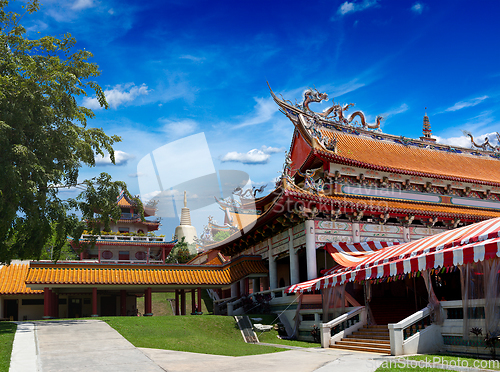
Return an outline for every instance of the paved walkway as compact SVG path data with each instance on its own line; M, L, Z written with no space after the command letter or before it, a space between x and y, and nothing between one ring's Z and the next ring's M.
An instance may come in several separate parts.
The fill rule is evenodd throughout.
M388 357L375 354L316 348L306 349L294 349L276 353L251 356L233 357L201 354L154 349L136 348L106 323L98 320L70 320L27 323L19 322L14 342L10 372L38 372L79 371L103 372L112 371L128 372L135 371L146 372L155 371L182 372L186 371L221 372L227 371L250 372L288 372L292 371L305 372L353 371L372 372Z

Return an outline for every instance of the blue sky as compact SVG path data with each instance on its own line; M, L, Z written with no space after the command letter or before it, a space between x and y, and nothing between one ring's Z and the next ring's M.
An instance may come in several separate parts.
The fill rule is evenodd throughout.
M193 134L204 132L214 170L230 169L246 171L255 185L269 184L267 191L272 190L273 180L282 168L285 150L289 148L293 127L272 101L266 83L287 99L301 101L303 90L313 86L329 94L329 102L311 108L319 111L332 102L355 103L357 109L363 110L371 123L379 113L386 118L381 129L387 133L416 138L421 135L423 114L426 106L434 135L442 142L458 145L468 145L460 130L466 129L478 137L500 130L500 26L497 19L500 12L500 3L493 1L388 1L380 0L296 2L250 1L147 1L45 0L39 13L24 18L23 23L31 36L70 33L77 39L77 46L91 51L102 73L96 80L105 90L111 108L102 111L91 97L78 101L95 110L96 118L89 121L90 126L101 127L108 133L122 136L123 141L116 145L118 165L111 166L102 159L95 168L82 168L81 178L88 178L105 171L128 184L132 193L139 194L140 160L158 147ZM212 210L202 210L193 218L199 233ZM188 149L182 153L170 155L174 164L190 154ZM172 223L164 223L162 230L168 237L173 231ZM205 158L199 165L199 175L207 174ZM172 171L171 179L175 180L180 174ZM222 213L215 216L222 223Z

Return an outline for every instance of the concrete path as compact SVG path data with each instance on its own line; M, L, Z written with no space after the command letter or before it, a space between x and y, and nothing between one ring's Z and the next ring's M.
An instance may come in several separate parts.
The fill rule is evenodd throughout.
M193 371L216 372L236 371L241 372L314 372L327 372L331 371L340 372L371 372L376 370L387 357L376 354L316 348L306 349L296 349L275 353L250 356L233 357L201 354L153 349L140 348L142 351L160 366L170 372L189 372Z
M276 353L251 356L235 357L221 356L153 349L136 348L106 323L98 320L67 320L27 323L19 322L13 348L10 372L56 372L60 371L97 372L117 371L124 372L138 371L143 372L159 372L163 371L174 372L194 371L213 372L235 371L242 372L289 372L293 371L304 372L327 372L331 371L340 372L373 372L387 357L375 354L316 348L306 349L294 349Z
M14 345L12 356L21 355L30 361L33 357L32 352L36 351L37 369L23 369L19 363L11 364L10 372L38 371L45 372L62 372L81 371L104 372L111 371L130 372L134 371L147 372L162 372L163 370L106 323L98 320L70 320L68 321L34 322L34 339L36 343L36 348L26 349L19 349L19 346L29 346L27 345Z

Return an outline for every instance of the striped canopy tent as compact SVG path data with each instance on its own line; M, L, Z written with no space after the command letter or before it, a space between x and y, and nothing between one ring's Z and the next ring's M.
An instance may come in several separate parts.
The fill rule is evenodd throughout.
M376 251L350 266L337 268L328 275L291 286L286 289L287 293L299 293L327 288L353 281L363 281L397 276L426 270L459 266L469 263L488 260L500 256L500 217L448 231L412 242L390 246Z
M389 246L400 244L399 242L385 242L369 241L371 242L351 243L340 242L336 243L327 243L325 246L325 250L331 255L333 259L338 265L321 273L325 276L338 272L343 268L348 268L357 265L368 257L381 249L386 248Z

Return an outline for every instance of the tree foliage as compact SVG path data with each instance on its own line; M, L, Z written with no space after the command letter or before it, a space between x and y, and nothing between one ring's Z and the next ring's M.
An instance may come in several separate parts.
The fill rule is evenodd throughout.
M231 236L231 232L229 231L218 231L213 238L216 242L222 241L226 239L230 236Z
M55 259L68 236L82 230L80 219L71 211L73 207L82 211L84 218L101 218L104 222L118 215L119 209L116 205L116 198L124 184L114 182L105 174L83 183L87 190L76 199L68 201L59 198L59 188L77 184L80 166L84 165L95 166L94 155L109 153L114 163L113 143L120 141L119 137L106 135L102 129L87 127L87 118L95 117L92 111L78 104L76 97L94 94L101 106L108 108L103 91L93 79L99 75L98 65L88 62L93 54L84 50L75 50L75 40L69 33L61 37L46 36L32 40L20 22L23 16L28 16L39 9L38 0L32 0L24 6L26 13L21 15L9 10L9 1L0 0L0 262L8 262L13 258L38 258L55 228L54 253Z
M185 242L185 237L182 237L176 244L172 249L165 261L167 263L174 263L183 264L189 261L197 255L195 254L191 254L189 248L188 242Z

